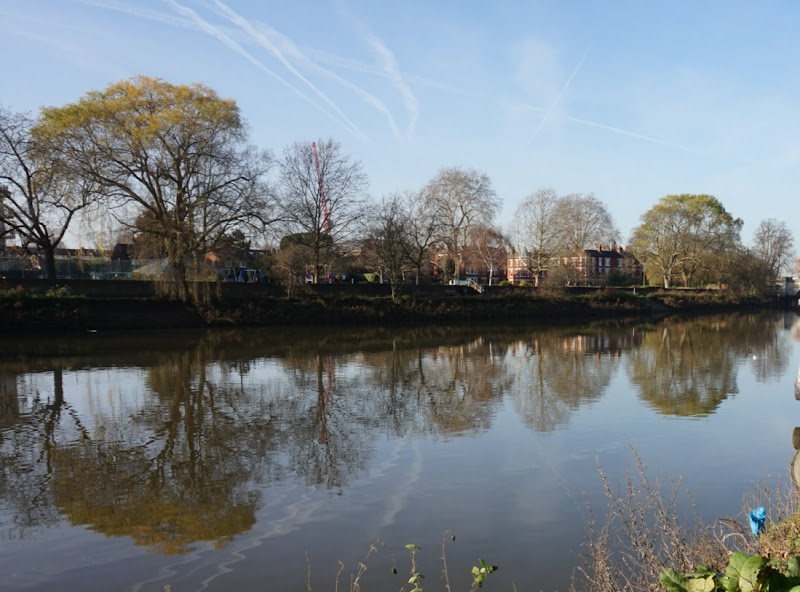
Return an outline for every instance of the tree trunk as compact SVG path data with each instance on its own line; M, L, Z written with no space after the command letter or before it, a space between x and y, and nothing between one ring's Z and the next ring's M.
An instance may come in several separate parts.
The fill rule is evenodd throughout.
M46 275L47 279L51 281L56 281L57 277L55 262L54 247L49 246L45 248L45 263Z

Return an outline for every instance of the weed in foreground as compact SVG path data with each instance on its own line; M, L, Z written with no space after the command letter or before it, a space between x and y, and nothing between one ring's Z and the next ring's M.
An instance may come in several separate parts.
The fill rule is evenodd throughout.
M382 550L388 555L391 561L391 570L394 575L398 573L394 552L380 538L370 545L368 552L350 575L347 592L361 592L362 578L368 569L368 562L371 558ZM415 544L408 544L404 546L409 553L409 579L398 588L402 592L424 592L423 582L426 576L418 570L416 555L422 548ZM488 575L499 568L490 564L483 559L478 558L479 565L473 566L471 571L472 581L470 592L474 592L483 585ZM441 574L445 592L452 592L447 565L446 547L448 542L455 540L455 535L449 530L442 535L441 553L442 569ZM335 580L335 592L339 592L342 575L345 569L345 564L339 561L339 567ZM306 552L307 582L307 592L312 592L310 558Z
M635 449L631 448L635 462L626 467L624 483L615 487L609 480L598 459L598 469L608 501L607 513L601 522L587 502L589 520L581 563L574 572L571 590L590 590L598 592L637 591L651 591L658 586L660 571L667 566L678 572L691 572L703 565L715 570L724 569L731 551L752 549L752 544L741 532L738 521L733 519L719 519L712 525L706 524L696 512L693 498L688 491L682 490L680 480L663 481L660 476L653 478L648 476L645 464ZM683 501L687 501L691 510L688 514L680 509Z
M691 493L681 489L680 480L663 482L661 477L649 478L645 465L635 449L631 447L635 463L626 467L624 483L616 487L611 484L598 459L598 468L608 501L607 513L600 523L590 506L586 505L590 516L582 561L574 573L571 591L588 590L603 592L655 590L660 584L670 590L714 590L717 583L731 586L728 590L738 590L739 567L746 564L763 578L800 574L800 565L794 558L800 551L800 493L794 482L778 480L772 487L765 479L743 495L741 513L735 517L718 517L713 524L706 524L697 514ZM748 518L749 511L760 506L766 509L768 523L760 536L756 537L749 531ZM678 502L689 501L691 512L680 512Z

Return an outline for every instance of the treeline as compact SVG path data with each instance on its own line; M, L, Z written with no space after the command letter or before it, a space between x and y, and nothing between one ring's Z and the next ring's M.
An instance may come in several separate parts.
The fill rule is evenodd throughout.
M564 282L558 263L588 247L619 244L620 237L608 208L592 194L559 196L553 189L540 189L522 200L509 229L500 229L494 222L501 203L486 173L462 167L443 168L421 189L370 200L367 176L361 163L346 155L337 141L296 142L277 155L252 145L237 105L202 84L175 85L156 78L136 77L87 94L75 103L42 109L36 118L0 109L0 239L17 239L23 248L44 253L47 278L56 278L55 251L78 216L102 221L135 246L138 258L167 260L165 290L170 297L193 300L192 281L210 276L209 255L228 252L243 245L280 243L269 264L290 285L311 269L314 283L338 260L357 258L357 265L396 287L411 278L418 283L434 269L439 280L459 279L469 268L485 269L490 280L511 254L523 261L535 281ZM716 198L706 195L666 195L644 214L630 241L631 252L643 265L649 281L665 286L728 285L744 293L762 292L794 258L792 236L785 223L766 219L759 227L752 247L744 247L739 239L742 221L733 217Z

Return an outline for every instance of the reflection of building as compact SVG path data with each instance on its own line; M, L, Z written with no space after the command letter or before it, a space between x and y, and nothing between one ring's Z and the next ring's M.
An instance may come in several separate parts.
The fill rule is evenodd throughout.
M563 338L560 342L560 350L565 351L592 353L612 353L617 354L623 351L632 349L640 346L643 340L642 333L632 329L631 331L622 333L601 333L573 335Z
M13 426L19 419L20 414L18 393L16 376L0 376L0 428L5 428Z

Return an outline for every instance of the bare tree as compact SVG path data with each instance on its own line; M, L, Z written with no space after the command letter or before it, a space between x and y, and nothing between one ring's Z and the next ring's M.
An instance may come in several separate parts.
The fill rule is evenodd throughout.
M408 256L413 266L415 277L415 283L419 286L424 268L431 266L431 249L438 241L442 233L442 218L435 208L436 204L429 203L425 198L425 192L408 192L403 196L404 208L409 214L406 220L406 228L409 252Z
M362 247L365 263L390 282L392 299L396 299L398 287L404 283L406 273L413 268L413 263L409 255L412 249L412 244L407 230L410 215L404 208L404 199L396 194L382 200L376 211Z
M534 277L534 284L538 287L540 278L548 271L564 248L565 234L559 211L559 198L553 189L545 188L528 195L516 209L511 229L512 241L515 250L526 262L528 269Z
M794 242L792 234L786 222L773 219L767 219L761 221L755 232L753 242L753 252L767 268L773 281L784 271L789 269L794 258Z
M309 248L313 259L307 263L314 266L314 283L318 283L323 266L329 263L336 254L325 246L331 242L337 245L354 238L359 229L359 223L365 214L367 178L359 161L355 161L343 153L339 143L331 139L312 143L308 142L297 142L286 148L280 163L279 208L286 232L304 237L304 246Z
M17 234L25 250L33 247L44 252L47 279L56 280L55 250L62 241L74 217L78 212L92 204L93 193L89 184L79 177L69 174L61 162L57 153L48 153L42 145L36 143L30 132L36 123L26 115L12 113L0 107L0 226L4 227L6 235Z
M565 247L573 251L580 251L601 244L611 245L617 242L619 234L612 216L604 204L593 194L570 194L559 198L555 214L562 228Z
M506 263L509 241L498 229L484 224L479 224L471 227L469 243L469 258L486 269L488 273L487 283L492 286L492 279L496 270Z
M460 278L471 229L476 224L491 224L499 207L500 203L487 175L476 170L452 167L441 169L423 190L426 201L440 217L442 225L442 240L453 263L455 277Z
M174 85L158 78L136 77L112 85L103 91L92 91L77 103L43 110L42 119L33 131L35 138L61 153L74 172L100 186L105 194L111 215L127 209L120 207L129 204L146 216L150 223L144 230L167 256L170 267L170 278L163 285L168 295L182 299L197 298L199 293L189 289L188 280L201 277L206 254L216 249L227 233L236 228L264 229L271 221L270 194L263 179L271 164L271 156L248 145L245 127L234 101L220 98L214 91L202 85ZM133 222L120 219L130 226Z

